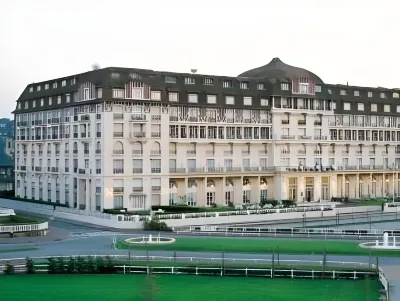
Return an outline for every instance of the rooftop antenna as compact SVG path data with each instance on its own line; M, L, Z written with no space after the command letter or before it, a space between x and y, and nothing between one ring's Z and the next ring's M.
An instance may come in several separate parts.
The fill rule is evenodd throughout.
M197 69L191 69L191 73L195 74L196 72L197 74Z

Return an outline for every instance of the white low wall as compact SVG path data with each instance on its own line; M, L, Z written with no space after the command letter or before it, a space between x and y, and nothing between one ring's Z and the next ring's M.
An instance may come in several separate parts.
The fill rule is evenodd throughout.
M13 209L5 208L0 208L0 217L5 217L15 215L15 213Z
M177 219L163 220L168 226L173 227L187 226L206 225L211 225L233 223L259 222L268 221L281 220L300 219L305 217L308 218L313 218L330 217L336 215L336 210L330 210L328 211L320 211L298 212L281 213L277 213L254 215L235 215L227 216L209 217L205 217L186 219Z
M56 207L52 205L40 204L4 199L0 199L0 206L11 208L16 210L41 214L56 218L60 218L102 226L119 229L143 229L143 222L139 221L140 216L135 216L113 215L95 211L89 211L76 209L72 208ZM276 213L260 214L234 215L222 216L218 214L214 217L206 217L170 219L163 219L166 224L171 227L193 226L200 225L214 225L232 223L262 222L264 221L285 220L307 218L318 218L332 216L336 216L336 209L324 211L288 212L279 212L287 209L276 210ZM295 210L301 210L299 208Z
M55 210L53 205L38 204L20 201L5 199L0 199L0 206L8 207L18 211L23 211L46 215L50 217L66 219L81 222L113 228L122 229L142 229L142 222L134 220L126 221L118 221L118 216L103 213L80 210L72 208L56 207Z

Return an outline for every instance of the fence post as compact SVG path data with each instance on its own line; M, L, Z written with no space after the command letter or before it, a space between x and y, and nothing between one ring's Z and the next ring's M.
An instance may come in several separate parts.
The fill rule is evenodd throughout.
M125 273L125 266L124 264L123 269L124 275Z
M294 277L293 268L291 271L291 277L293 280Z

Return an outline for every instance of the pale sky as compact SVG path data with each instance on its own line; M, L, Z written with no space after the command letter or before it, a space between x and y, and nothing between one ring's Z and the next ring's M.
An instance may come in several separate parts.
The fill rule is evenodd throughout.
M367 0L287 0L281 1L259 0L202 0L198 1L166 0L0 0L0 117L10 117L15 107L15 102L27 84L88 71L96 61L102 67L117 66L181 72L189 72L191 68L198 68L198 73L235 76L249 69L266 64L274 57L278 57L285 63L310 70L320 76L325 83L367 86L399 87L400 54L400 0L371 1Z

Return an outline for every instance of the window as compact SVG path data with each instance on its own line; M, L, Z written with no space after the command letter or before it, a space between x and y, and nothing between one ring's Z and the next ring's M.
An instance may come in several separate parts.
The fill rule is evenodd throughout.
M71 81L71 85L75 85L76 83L76 78L72 78Z
M161 99L161 92L159 91L152 91L151 94L151 99L154 100L160 101Z
M344 96L347 95L347 91L342 89L340 91L340 95Z
M252 104L252 97L243 97L243 104L247 106L251 106Z
M397 105L396 109L397 113L400 113L400 105Z
M198 103L198 95L196 94L188 94L188 102L191 103Z
M177 78L174 76L166 76L165 78L165 82L167 83L171 83L175 84L177 82Z
M235 103L235 101L234 96L225 96L225 103L228 105L234 105Z
M281 90L286 91L290 90L289 89L289 84L287 83L282 83L281 86Z
M393 98L400 98L400 96L399 92L393 92Z
M185 84L195 84L195 78L193 77L185 77Z
M88 88L84 88L84 91L83 100L89 100L90 98L90 89Z
M62 85L61 83L62 87L66 86L66 80L62 80Z
M168 98L170 102L178 102L178 93L176 92L169 92L168 96L170 97Z
M33 87L30 87L29 90L29 92L33 92Z
M41 86L39 84L36 88L37 91L41 91Z
M22 103L18 102L17 107L19 109L21 109L21 104Z
M61 104L61 96L57 96L57 104Z
M354 92L354 96L359 96L359 91L355 90Z
M344 102L343 105L343 110L348 111L350 111L351 107L350 103L348 102Z
M32 107L35 108L36 106L36 100L33 100L32 103Z
M321 86L317 85L315 85L315 92L321 92Z
M124 90L122 89L113 89L113 98L124 98Z
M260 90L264 90L265 88L264 84L263 83L259 83L257 86L257 89Z
M384 112L390 112L390 105L386 104L385 106L384 104Z
M386 98L386 93L384 92L380 92L380 98Z
M49 97L48 102L49 105L52 105L52 97Z
M205 85L214 85L214 80L213 78L205 77L203 83Z
M232 88L232 81L230 80L224 80L223 83L223 88Z
M53 89L57 88L57 82L54 82L53 85Z
M358 103L358 111L364 111L364 103Z
M45 84L45 90L48 90L49 88L49 84Z
M216 95L207 95L207 103L210 104L216 104L217 100Z
M370 90L368 93L368 97L371 98L373 97L373 94Z
M249 87L249 83L247 82L241 82L240 85L240 89L248 89Z
M161 173L161 159L152 159L150 160L151 162L151 173Z
M268 99L261 99L260 101L260 105L263 106L268 106Z
M97 88L96 93L97 91L97 98L100 99L102 98L102 88Z
M328 94L332 94L332 90L330 89L326 90L328 91Z
M70 103L70 94L66 94L66 103Z

